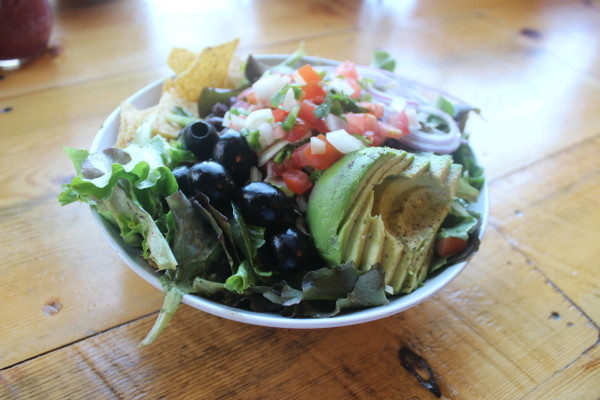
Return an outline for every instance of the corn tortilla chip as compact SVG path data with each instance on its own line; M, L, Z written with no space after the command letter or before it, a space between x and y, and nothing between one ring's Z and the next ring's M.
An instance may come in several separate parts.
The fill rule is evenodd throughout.
M198 117L197 107L196 103L185 100L179 93L176 88L172 88L163 93L157 106L151 128L152 128L152 135L160 135L168 139L175 139L181 130L180 126L170 121L167 116L172 113L174 107L181 107L187 111L195 117Z
M198 55L198 53L193 52L189 50L181 48L173 48L170 53L167 62L168 66L172 69L175 74L181 74L191 66Z
M139 126L155 112L158 108L158 106L153 106L146 109L140 110L131 104L124 101L121 105L119 131L118 129L117 139L115 147L120 148L126 147L133 139Z
M204 48L201 53L197 55L193 63L183 72L176 77L175 84L180 92L187 101L197 101L200 94L203 88L208 86L215 87L228 87L228 76L229 66L234 52L240 39L236 39L231 41L217 46Z

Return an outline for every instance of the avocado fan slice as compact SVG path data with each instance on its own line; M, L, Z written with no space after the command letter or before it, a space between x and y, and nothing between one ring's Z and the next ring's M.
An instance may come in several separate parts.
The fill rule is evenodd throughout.
M450 156L439 156L432 154L413 154L389 148L367 148L347 155L325 171L315 185L308 203L307 220L317 248L329 265L334 266L351 261L362 270L368 270L377 262L383 266L386 284L392 286L394 293L408 293L417 288L427 276L433 253L435 237L453 202L460 177L462 166L455 164Z

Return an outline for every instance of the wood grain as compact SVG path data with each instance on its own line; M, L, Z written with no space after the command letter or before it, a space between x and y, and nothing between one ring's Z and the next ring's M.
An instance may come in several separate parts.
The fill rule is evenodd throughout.
M99 1L55 0L55 36L63 45L58 57L46 55L20 71L0 74L0 252L4 263L0 270L0 398L332 398L419 399L434 398L399 364L398 349L405 344L424 357L432 368L445 399L597 399L600 395L599 359L600 277L598 271L600 156L600 8L599 0L473 1L372 2L355 0L298 2L270 0L191 3L177 0L162 4L145 0ZM445 90L481 108L486 121L474 119L472 140L488 173L492 200L491 222L480 252L457 279L425 303L391 318L354 327L305 331L264 328L235 323L183 306L154 346L141 350L135 348L152 324L161 303L161 293L130 272L99 234L86 206L59 207L55 195L74 172L60 146L88 147L98 127L119 102L150 82L171 73L163 63L172 45L195 49L241 35L241 52L289 53L304 39L308 54L369 64L373 49L387 49L398 61L397 71L404 76Z
M426 302L399 315L376 322L345 328L303 331L255 327L224 320L183 306L168 329L153 347L137 350L136 345L151 325L153 317L142 319L2 372L6 394L14 397L41 398L48 393L64 397L110 396L124 398L169 396L175 398L189 397L200 386L202 395L207 398L301 398L318 397L405 399L414 396L427 398L427 391L401 367L397 355L399 347L407 344L427 360L434 371L446 398L484 399L515 398L530 392L575 361L598 341L597 327L576 308L494 229L490 231L479 260L489 260L484 263L475 260L457 280ZM593 394L593 382L575 388L582 394ZM560 313L561 319L551 318L552 313ZM58 372L49 367L62 365Z

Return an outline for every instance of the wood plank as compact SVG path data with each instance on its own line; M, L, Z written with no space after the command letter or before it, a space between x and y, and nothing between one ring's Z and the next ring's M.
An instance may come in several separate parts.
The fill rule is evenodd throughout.
M598 268L597 234L600 223L600 146L600 132L594 138L534 165L527 169L506 177L494 183L495 205L492 222L508 237L516 250L521 252L535 264L596 322L600 324L600 272Z
M401 346L408 345L427 360L434 372L445 398L483 399L518 398L530 392L568 366L597 342L598 328L583 315L507 242L492 228L480 253L462 275L439 293L422 304L396 316L363 325L333 329L303 331L256 327L223 320L184 306L177 313L170 326L152 347L140 350L135 347L153 322L150 316L0 372L0 398L39 398L98 397L133 398L147 396L176 398L194 396L205 398L307 398L316 397L401 399L430 396L417 380L401 367L396 353ZM592 396L594 388L588 385L579 392L584 396ZM560 313L561 319L551 318L553 312Z
M489 12L490 18L497 22L500 27L519 33L530 42L559 57L565 62L587 75L600 81L600 62L594 49L600 48L600 4L596 1L576 1L550 0L543 3L535 2L520 2L495 8Z
M72 173L72 167L60 150L61 146L88 147L95 131L114 106L136 90L155 79L168 74L168 68L162 66L90 83L46 91L14 99L8 104L14 109L0 118L0 131L11 133L1 137L0 181L4 190L0 195L0 204L5 216L0 223L3 230L8 231L19 225L34 243L44 243L44 259L29 254L26 263L31 270L16 267L22 261L16 238L2 240L2 252L10 255L10 273L2 274L2 282L27 282L27 276L40 276L54 265L64 265L66 271L80 265L81 253L65 254L63 238L51 235L48 229L64 220L77 221L76 226L64 234L89 257L102 265L111 265L109 272L90 267L82 275L68 281L65 291L92 285L86 278L100 279L109 286L121 276L123 267L108 248L96 245L100 239L85 209L66 208L55 214L55 198L60 186ZM487 51L485 43L495 43L492 48L505 50L498 52L498 59L518 59L522 68L530 60L521 52L519 57L510 53L514 38L488 26L487 22L466 15L441 21L439 28L418 28L409 38L421 38L421 44L438 47L417 57L417 48L412 48L413 59L407 59L410 53L406 43L393 47L396 56L406 61L399 66L402 73L435 85L445 82L450 90L455 87L458 95L469 94L483 98L489 90L505 91L500 84L485 86L486 79L474 75L472 80L467 80L465 65L470 70L491 65L488 58L483 64L479 55ZM64 307L61 313L63 331L56 331L48 340L36 341L31 334L23 333L24 326L39 326L48 318L39 311L53 292L51 281L43 281L34 292L35 302L29 306L34 316L11 329L9 337L17 341L1 357L1 365L6 366L86 336L89 328L100 332L114 322L121 323L157 309L159 295L143 282L129 283L132 293L152 293L150 303L134 309L113 303L104 315L85 311L99 300L90 290L83 290L80 308ZM579 96L588 99L585 106L575 110L557 108L554 121L559 120L562 113L575 112L574 124L576 129L562 141L546 141L545 131L538 127L530 131L544 133L532 135L527 139L536 150L534 155L528 145L514 149L497 126L492 130L496 136L477 133L473 138L483 153L483 161L491 176L515 170L527 163L556 151L559 145L585 139L594 133L595 117L599 105L598 94L582 84ZM340 59L355 59L366 64L374 43L391 44L383 28L378 34L366 35L360 31L307 40L307 49L314 54ZM513 115L513 121L533 102L550 102L523 86L534 73L524 74L511 66L514 80L526 91L509 91L483 107L495 114L490 125L504 126L510 137L527 137L528 125L510 130L511 120L507 115ZM458 62L452 55L459 47L445 48L444 31L456 32L454 41L474 50L464 53L465 62ZM16 308L23 293L30 293L28 286L11 284L9 294ZM261 48L260 52L268 53L294 50L296 40ZM539 106L536 111L540 117L529 124L551 125L544 107ZM29 153L43 168L30 168L30 160L22 156ZM506 163L502 149L510 148L509 156L519 161ZM44 147L39 147L39 137L44 137ZM16 170L26 171L16 176L11 171ZM28 118L34 109L36 118ZM113 311L119 316L111 321ZM549 55L545 62L554 62ZM574 71L572 78L579 79ZM100 258L107 253L109 258Z
M0 238L0 253L3 257L3 267L0 276L3 304L0 308L0 320L12 322L3 326L0 338L0 367L7 366L133 319L160 309L162 294L127 269L108 245L94 224L88 206L72 205L61 208L57 201L61 183L67 182L74 173L72 165L62 150L62 145L88 148L97 129L108 114L122 99L158 76L159 71L148 74L137 74L79 86L73 86L19 98L12 101L13 111L0 116L0 183L3 189L0 194L0 229L5 233Z
M54 35L61 44L62 51L58 57L45 56L22 70L6 73L4 79L0 81L0 99L35 91L163 65L172 47L176 46L199 50L205 47L240 37L242 47L260 46L276 41L292 40L297 43L309 32L314 36L352 27L357 17L341 13L326 2L316 0L296 2L283 2L275 0L265 0L241 3L237 1L195 2L180 0L164 2L127 0L129 1L99 2L83 7L71 5L61 9L57 15ZM310 15L310 18L293 18L294 15Z
M546 382L522 398L522 400L559 399L597 400L600 393L600 346L597 346L585 353L572 364L562 371L556 374Z

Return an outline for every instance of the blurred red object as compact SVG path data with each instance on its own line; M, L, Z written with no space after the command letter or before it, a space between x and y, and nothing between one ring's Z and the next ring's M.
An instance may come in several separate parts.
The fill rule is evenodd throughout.
M0 0L0 68L14 69L44 53L50 36L52 25L52 12L47 0Z

